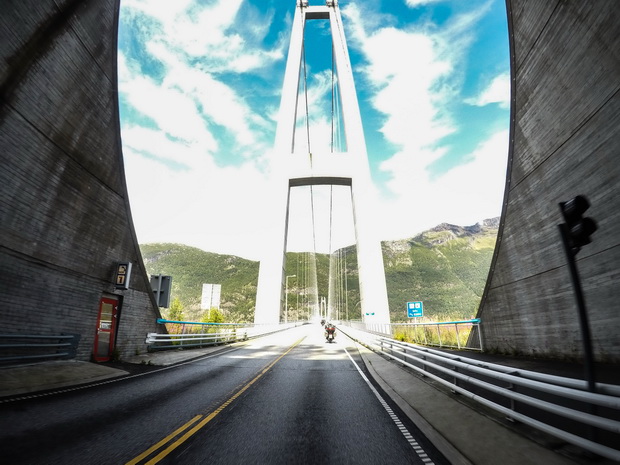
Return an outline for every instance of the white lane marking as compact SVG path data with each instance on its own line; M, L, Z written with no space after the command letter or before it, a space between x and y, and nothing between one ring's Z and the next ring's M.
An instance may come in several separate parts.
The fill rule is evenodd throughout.
M359 373L386 411L411 446L419 457L425 464L434 465L434 463L428 456L423 449L410 433L390 407L374 387L355 361L353 359L345 347L343 349Z

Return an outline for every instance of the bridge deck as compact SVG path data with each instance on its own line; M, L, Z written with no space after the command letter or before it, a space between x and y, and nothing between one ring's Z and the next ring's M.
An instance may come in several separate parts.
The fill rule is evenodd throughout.
M384 390L441 450L452 463L494 463L498 450L502 450L502 461L505 465L531 463L561 464L574 462L564 455L554 452L558 447L557 441L553 441L537 435L529 436L521 425L514 425L502 418L496 418L488 412L481 413L467 405L456 395L441 390L364 348L360 348L366 366ZM213 347L204 349L150 353L128 359L129 363L101 365L75 361L51 362L1 369L0 384L0 403L22 394L61 388L99 381L132 373L153 369L152 365L159 366L171 365L219 351L223 347ZM582 368L576 364L466 352L462 354L483 360L556 375L582 378ZM598 380L605 383L620 384L620 372L613 366L600 364L597 368Z

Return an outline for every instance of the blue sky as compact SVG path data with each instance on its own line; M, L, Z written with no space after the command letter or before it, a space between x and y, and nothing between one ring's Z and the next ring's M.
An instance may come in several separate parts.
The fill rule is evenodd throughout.
M134 222L139 242L178 242L209 251L259 259L263 231L261 227L269 219L270 162L295 0L175 0L124 0L121 4L119 40L119 95L125 168ZM468 225L500 214L505 178L508 141L509 63L505 7L504 0L339 0L361 110L376 201L376 235L382 239L403 239L443 222ZM300 188L294 197L288 250L312 250L308 206L313 204L321 251L354 242L346 191L326 188ZM309 97L311 144L317 146L329 139L331 116L331 50L328 21L309 21L306 36L307 93ZM304 115L299 115L298 125L305 131ZM311 5L325 4L319 0L310 0Z

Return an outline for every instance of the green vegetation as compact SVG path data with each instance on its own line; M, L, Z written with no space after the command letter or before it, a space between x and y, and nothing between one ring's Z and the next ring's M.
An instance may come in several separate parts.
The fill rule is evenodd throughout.
M183 321L184 316L183 313L183 306L179 298L175 297L171 303L169 309L162 309L162 316L166 319L174 321Z
M163 274L172 276L172 298L181 301L184 318L188 321L201 321L208 311L200 309L203 283L221 284L221 301L220 310L228 322L253 322L259 262L247 260L240 257L210 253L196 248L178 244L159 243L140 245L147 273L151 275Z
M455 325L420 325L412 326L408 325L398 326L394 326L394 339L405 342L429 345L434 345L446 347L465 347L473 327L471 324L458 324L458 333ZM461 319L451 314L438 314L430 318L425 318L426 321L431 320L434 322L445 322L458 321Z
M211 308L203 317L200 321L203 323L230 323L228 320L227 322L224 314L216 308Z
M433 321L470 319L475 315L484 289L495 244L498 223L496 219L485 221L483 225L465 227L443 224L409 239L398 241L386 241L382 243L391 318L391 322L406 322L406 301L423 301L425 316ZM186 321L214 321L213 310L200 310L202 283L222 284L221 305L217 317L227 322L253 322L259 263L234 256L221 255L178 244L146 244L141 246L147 273L173 276L171 308L164 312L167 316L180 311ZM303 318L309 295L308 291L313 281L308 264L312 261L309 253L287 253L286 276L291 276L288 281L289 320ZM346 283L340 283L341 318L359 319L359 286L355 245L338 251L338 266L346 272ZM316 254L318 295L327 297L330 256L323 254Z
M407 321L405 306L407 301L424 301L424 315L438 322L440 315L454 320L469 319L475 315L484 289L494 249L497 232L497 221L488 221L482 226L461 227L445 224L440 225L413 238L405 241L383 242L383 250L389 303L392 322Z
M454 326L439 326L439 332L436 326L419 326L405 329L401 329L394 332L394 339L405 342L427 345L433 345L447 347L465 347L468 340L471 328L459 328L458 337Z

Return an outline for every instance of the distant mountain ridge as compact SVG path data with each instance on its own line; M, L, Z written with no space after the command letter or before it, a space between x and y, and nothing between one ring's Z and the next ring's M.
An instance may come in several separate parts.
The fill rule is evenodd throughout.
M486 282L499 224L499 218L493 218L471 226L460 226L444 223L408 239L382 242L388 297L392 322L406 321L406 301L424 301L425 316L457 319L474 317ZM202 283L222 284L221 309L227 321L253 322L259 263L231 255L222 255L183 245L166 243L162 244L145 244L140 246L147 273L173 276L172 298L178 298L184 308L184 320L199 321L205 312L200 309ZM341 278L339 299L343 318L360 319L359 291L355 245L338 251L340 269L345 271L346 281ZM301 263L307 263L307 253L287 253L286 274L297 276L289 282L289 307L301 306L308 291ZM328 296L329 255L316 254L319 296ZM304 310L295 309L295 316Z
M427 232L438 232L447 230L452 232L458 236L463 236L479 234L486 228L497 229L499 226L499 217L484 220L482 224L478 223L470 226L460 226L447 223L442 223L431 229L420 234L414 238L422 236Z
M499 218L494 218L472 226L465 227L444 223L421 233L409 239L383 242L383 254L391 317L392 321L406 321L405 310L407 301L424 301L425 315L453 319L473 318L477 310L487 278L496 240L499 222Z

